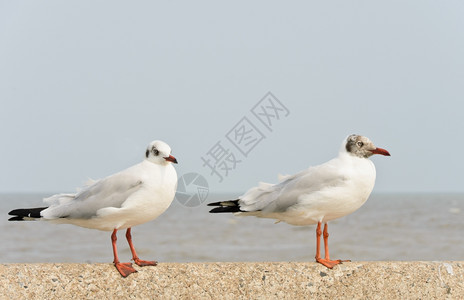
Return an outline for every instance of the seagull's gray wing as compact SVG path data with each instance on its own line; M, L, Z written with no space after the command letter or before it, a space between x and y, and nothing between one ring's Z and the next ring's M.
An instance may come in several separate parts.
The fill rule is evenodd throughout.
M340 186L346 182L346 178L342 172L330 162L314 167L308 169L294 175L286 177L281 183L274 184L260 183L259 187L252 188L240 197L240 209L244 211L261 211L265 213L284 212L289 208L299 203L300 199L308 194L321 192L330 187Z
M47 219L65 218L80 219L86 219L97 215L97 211L102 208L111 207L119 208L132 194L140 189L143 183L137 175L131 172L121 172L97 181L90 185L85 187L76 194L59 194L43 200L51 206L42 212L42 216Z

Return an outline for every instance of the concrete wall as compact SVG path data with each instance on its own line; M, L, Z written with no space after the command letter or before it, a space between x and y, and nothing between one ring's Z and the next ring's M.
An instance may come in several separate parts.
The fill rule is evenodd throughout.
M0 299L109 299L189 298L194 299L285 299L323 299L327 298L368 299L464 299L464 262L357 262L345 263L330 270L317 263L161 263L155 267L135 267L140 271L123 279L111 264L0 264Z

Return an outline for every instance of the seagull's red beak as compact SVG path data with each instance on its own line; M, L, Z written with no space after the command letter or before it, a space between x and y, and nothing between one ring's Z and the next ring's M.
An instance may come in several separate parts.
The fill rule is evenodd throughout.
M176 158L174 156L170 155L168 157L164 157L165 160L170 162L178 164L176 163L178 163Z
M369 150L374 154L378 154L386 156L390 156L390 153L386 150L381 148L377 148L373 150Z

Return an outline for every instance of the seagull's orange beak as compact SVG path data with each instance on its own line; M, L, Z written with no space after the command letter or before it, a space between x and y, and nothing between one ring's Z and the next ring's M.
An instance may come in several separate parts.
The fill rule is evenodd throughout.
M164 157L165 160L176 164L178 163L176 158L174 156L170 155L168 157Z
M373 150L369 150L374 154L378 154L386 156L390 156L390 154L387 150L380 148L376 148Z

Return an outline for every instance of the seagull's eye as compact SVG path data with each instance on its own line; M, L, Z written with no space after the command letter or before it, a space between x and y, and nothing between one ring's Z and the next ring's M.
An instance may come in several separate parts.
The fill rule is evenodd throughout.
M361 147L364 145L363 142L359 141L358 140L357 144L360 148Z
M159 155L159 151L157 149L153 149L153 152L155 156L158 156Z

